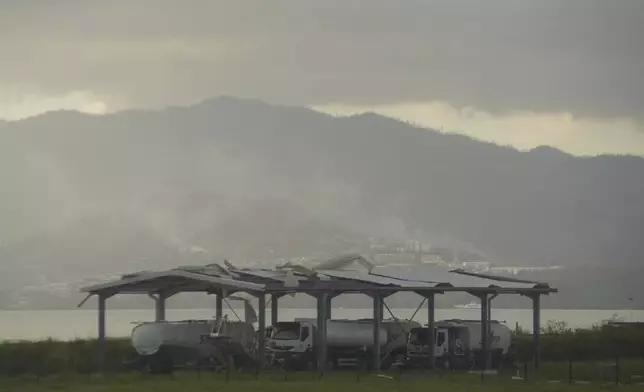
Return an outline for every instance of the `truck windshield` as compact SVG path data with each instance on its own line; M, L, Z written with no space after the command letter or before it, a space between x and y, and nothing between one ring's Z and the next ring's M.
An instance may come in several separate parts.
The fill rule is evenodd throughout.
M277 323L274 328L272 335L272 339L277 340L298 340L299 338L300 327L299 323Z
M429 340L428 333L429 330L426 328L413 328L410 332L410 342L411 344L420 345L424 345L428 344Z

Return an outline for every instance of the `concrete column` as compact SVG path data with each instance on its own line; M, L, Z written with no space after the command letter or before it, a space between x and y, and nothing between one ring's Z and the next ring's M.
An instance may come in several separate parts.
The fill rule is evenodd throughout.
M430 370L435 368L435 338L436 334L435 329L435 293L428 293L426 297L427 301L428 321L427 325L428 329L428 367Z
M317 360L317 370L321 372L324 371L327 358L326 319L327 294L322 294L317 296L317 315L316 332Z
M155 299L155 321L159 322L160 321L165 321L166 319L166 295L159 293Z
M105 371L106 333L106 303L107 297L103 294L99 294L98 299L98 347L97 368L100 373L104 373Z
M489 322L488 315L489 317L488 304L489 306L488 297L488 293L480 295L481 303L481 339L482 369L485 370L489 369Z
M216 318L219 319L223 317L223 293L218 293L220 294L216 294L216 302L215 306Z
M258 346L258 367L260 371L264 369L265 365L266 358L265 353L265 348L266 344L265 341L266 319L266 294L262 294L258 296L259 304L258 308L259 313L258 318L259 327Z
M272 294L271 297L271 325L274 325L273 326L278 323L278 314L279 308L278 303L279 299L281 296L277 294Z
M533 354L534 366L537 371L540 366L540 309L540 296L541 295L537 294L532 297L533 305Z
M327 332L327 323L328 317L327 315L329 311L328 308L329 301L328 300L328 294L323 294L321 302L322 306L322 317L323 321L322 326L322 331L321 335L322 339L322 343L320 347L321 348L322 356L321 355L323 367L327 364L328 357Z
M373 297L373 313L374 311L373 320L373 367L375 372L379 372L381 369L380 334L381 322L383 315L383 299L380 294L376 293Z
M488 297L488 322L490 322L491 324L492 318L492 302L497 296L498 298L498 294L493 294Z

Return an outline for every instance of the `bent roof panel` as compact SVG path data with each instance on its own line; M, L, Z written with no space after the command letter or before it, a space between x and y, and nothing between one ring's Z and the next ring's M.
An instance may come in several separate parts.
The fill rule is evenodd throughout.
M437 283L435 282L427 282L423 281L399 279L395 277L389 276L364 273L352 270L339 270L315 269L318 273L329 276L333 278L345 279L352 280L384 286L389 286L409 288L416 288L420 289L425 288L431 288L436 287Z
M156 287L154 281L158 284L158 289L162 289L168 287L168 283L164 278L178 278L187 281L209 285L221 288L225 288L239 290L264 291L264 285L248 282L241 280L197 273L189 272L181 270L169 270L149 273L142 273L135 276L114 281L82 288L81 292L95 293L107 291L119 291L124 288L130 291L137 291L137 288L143 292L148 291L150 286Z
M441 267L424 265L426 266L413 266L392 268L385 266L377 268L376 271L381 274L401 279L405 279L440 282L448 282L455 287L476 288L497 287L511 289L522 289L540 287L545 287L535 282L530 282L506 279L500 276L483 275L472 273L460 273L455 270L447 270Z
M450 271L450 272L462 275L491 280L499 282L511 283L515 284L517 283L521 284L536 285L547 285L547 283L530 280L520 279L512 277L501 275L492 274L486 273L481 273L472 271L468 271L464 269L455 269Z
M380 267L375 269L374 273L390 276L400 279L438 282L449 283L455 287L473 287L482 288L489 287L491 283L483 279L467 276L450 273L448 270L438 267L422 265L423 266L417 266L397 267L393 268L385 266Z
M284 288L287 274L284 270L223 268L219 266L207 265L202 267L198 266L185 266L170 270L157 272L144 271L124 276L118 280L83 288L83 292L95 293L102 292L116 293L120 292L141 293L166 289L186 291L209 291L213 289L225 289L233 291L280 292L285 290L302 292L319 291L339 292L364 290L405 291L435 290L460 291L483 290L487 289L508 292L535 291L544 292L557 292L546 284L496 275L476 273L462 270L452 270L426 265L398 267L377 266L371 273L363 270L328 268L315 268L315 275L308 277L295 269L290 270L298 283L297 287Z
M256 269L258 270L245 270L239 271L239 275L249 275L258 277L282 282L286 280L286 271L280 271L262 270ZM294 272L293 271L293 275L300 280L305 278Z

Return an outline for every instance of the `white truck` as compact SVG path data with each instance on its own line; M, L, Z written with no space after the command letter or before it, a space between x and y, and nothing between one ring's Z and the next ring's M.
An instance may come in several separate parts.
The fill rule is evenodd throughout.
M139 355L140 366L149 368L152 373L167 373L178 367L186 367L197 366L217 368L226 367L236 368L248 361L253 361L256 347L256 333L252 324L240 321L231 321L226 318L215 320L196 320L174 321L148 322L138 324L132 331L131 340L132 345Z
M482 363L482 353L481 322L477 320L443 320L435 323L434 338L434 349L435 365L440 368L461 369L472 369ZM488 351L490 358L490 366L497 369L507 355L511 342L512 331L505 325L497 321L489 321ZM429 340L428 335L429 331L427 327L419 327L411 330L408 336L406 359L406 365L411 367L418 366L428 366Z
M369 367L373 365L373 337L374 333L372 320L368 319L361 320L327 320L326 327L326 359L325 368L337 368L361 366ZM317 362L317 353L319 349L316 338L317 332L317 319L297 319L292 322L280 322L273 326L267 341L267 347L271 362L289 369L313 369ZM421 327L419 323L406 320L381 320L379 339L381 359L381 368L386 369L396 361L404 361L408 333L414 328Z

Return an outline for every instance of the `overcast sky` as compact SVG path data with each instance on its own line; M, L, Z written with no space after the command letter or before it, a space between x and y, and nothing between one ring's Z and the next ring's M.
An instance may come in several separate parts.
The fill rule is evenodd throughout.
M442 0L364 0L221 1L205 0L0 0L0 118L13 120L48 110L64 108L100 113L135 107L157 107L190 103L221 94L262 99L269 102L309 106L337 114L372 110L425 125L525 148L549 144L577 154L612 153L644 154L644 0Z

